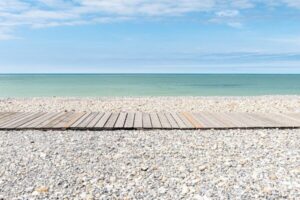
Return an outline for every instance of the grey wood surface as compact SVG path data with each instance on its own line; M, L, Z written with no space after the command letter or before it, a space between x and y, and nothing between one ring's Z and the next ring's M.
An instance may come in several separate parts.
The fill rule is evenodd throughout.
M6 125L6 128L10 129L14 128L18 128L20 126L33 120L43 115L43 113L39 112L40 113L36 113L28 116L17 122L18 121L15 121L12 123L8 125Z
M112 114L113 113L108 112L107 111L97 123L94 127L97 128L103 128Z
M95 117L91 120L87 126L88 127L93 128L91 127L95 127L95 125L99 122L102 117L103 117L104 113L96 113Z
M143 117L141 112L137 112L136 114L135 112L134 127L134 128L141 129L143 126L142 120L143 121L142 119Z
M143 115L142 119L143 117L143 128L148 129L152 128L152 124L150 116L150 114L146 113L141 114Z
M166 113L158 113L158 116L161 123L162 128L165 129L171 129L171 127L172 127L165 114Z
M121 113L120 113L118 118L116 122L114 127L117 128L123 128L124 127L127 115L128 114L123 112Z
M79 128L84 128L88 127L88 126L93 120L97 115L99 113L94 112L90 113L83 121L82 119L82 122L75 127Z
M14 124L18 123L23 120L27 118L25 117L31 117L29 116L36 114L34 113L21 113L20 115L14 116L11 117L7 119L7 120L0 124L0 128L8 128L13 124Z
M0 129L12 130L17 129L78 129L88 130L115 129L197 129L218 128L222 129L233 128L300 128L300 113L211 113L207 112L195 113L185 112L179 113L173 112L145 113L139 112L133 113L121 112L123 113L97 112L80 113L74 112L60 112L56 113L34 112L0 112Z
M42 128L48 124L52 121L55 120L60 117L64 115L66 113L62 112L58 112L60 113L54 113L54 115L52 115L48 118L45 118L45 120L40 122L40 123L35 124L35 126L36 127L33 127L37 129Z
M80 125L91 113L89 112L84 113L76 122L75 122L71 125L69 126L73 128L74 128Z
M124 128L129 129L133 128L134 126L135 113L127 113L125 124L124 123Z
M184 124L185 124L186 128L190 129L194 128L193 124L187 119L183 113L176 113L179 118L181 119Z
M119 115L119 113L112 113L110 117L107 121L107 122L104 127L106 128L110 128L110 129L114 128L114 127Z
M176 122L178 126L178 128L184 129L182 128L188 128L185 124L183 120L179 117L177 113L173 112L171 114L173 118Z
M43 122L49 118L55 115L57 113L42 113L44 114L40 116L35 119L23 124L24 125L19 126L19 128L35 128L36 126L37 125Z
M152 127L156 129L162 128L162 125L161 124L158 116L157 113L150 113L151 123L152 121Z
M180 127L179 126L176 121L173 117L171 113L167 112L169 113L165 113L165 115L168 121L171 126L172 129L176 129Z

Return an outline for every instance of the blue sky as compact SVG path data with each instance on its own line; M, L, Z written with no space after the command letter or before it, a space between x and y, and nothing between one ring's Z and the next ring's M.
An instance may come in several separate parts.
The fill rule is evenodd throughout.
M300 0L154 0L0 0L0 73L161 73L300 73Z

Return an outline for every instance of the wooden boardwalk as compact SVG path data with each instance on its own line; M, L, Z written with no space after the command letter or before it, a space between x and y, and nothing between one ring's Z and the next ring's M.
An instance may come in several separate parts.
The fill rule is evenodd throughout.
M27 129L38 130L104 130L131 129L235 129L258 128L300 128L300 113L287 113L283 114L261 113L194 113L186 112L178 113L174 112L166 113L140 113L142 112L130 113L90 112L75 113L77 112L65 112L51 113L37 112L33 113L27 112L0 112L0 130L23 130Z

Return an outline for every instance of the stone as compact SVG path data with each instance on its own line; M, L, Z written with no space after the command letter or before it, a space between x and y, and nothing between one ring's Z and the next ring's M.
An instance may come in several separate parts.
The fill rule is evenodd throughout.
M189 190L188 186L184 185L183 184L181 194L185 195L186 194L190 191Z
M205 171L204 170L208 169L208 166L206 165L202 165L197 168L201 171Z
M45 193L49 192L49 188L45 186L42 186L35 189L35 191L39 193Z
M158 190L159 193L161 194L165 194L167 190L163 187L160 187Z

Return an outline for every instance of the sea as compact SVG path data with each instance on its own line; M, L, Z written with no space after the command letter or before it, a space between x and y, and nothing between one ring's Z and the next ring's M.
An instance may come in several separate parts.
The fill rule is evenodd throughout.
M0 98L45 97L112 97L131 96L135 97L139 96L247 96L270 95L300 95L300 75L276 74L0 74Z

